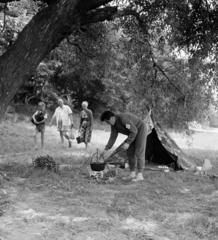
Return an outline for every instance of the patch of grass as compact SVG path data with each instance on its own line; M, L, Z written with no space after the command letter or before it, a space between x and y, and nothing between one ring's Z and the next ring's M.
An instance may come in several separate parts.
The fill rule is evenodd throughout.
M30 150L33 144L33 129L31 129L31 125L27 125L23 122L19 123L9 122L4 122L0 124L0 143L1 141L0 155L16 153L22 152ZM30 126L29 128L26 126Z
M218 229L218 180L204 175L196 175L192 172L173 172L165 173L158 171L144 171L145 181L134 183L121 180L122 176L127 174L127 170L120 170L116 181L110 184L98 183L88 178L87 164L79 174L77 174L82 164L91 157L86 155L83 146L74 144L72 149L63 149L58 148L59 135L54 128L48 128L46 134L48 152L30 152L35 156L53 153L55 161L61 164L69 164L73 165L73 170L55 173L47 170L37 170L26 164L22 157L8 157L8 162L0 165L0 170L7 174L11 178L10 182L3 181L1 187L7 191L14 190L11 194L13 198L12 204L17 203L19 207L24 205L23 209L31 209L48 214L40 218L26 218L29 226L36 223L38 227L46 221L47 233L42 233L42 239L51 239L56 236L76 239L80 237L98 239L155 239L155 236L167 237L169 239L187 240L208 239L217 239ZM32 126L24 122L12 123L5 122L0 125L1 154L6 155L29 150L33 144L31 136L34 130ZM180 135L174 135L187 154L192 156L197 165L201 165L206 158L210 160L216 173L218 165L217 157L218 152L215 148L209 149L207 144L211 141L209 132L207 135L198 133L200 140L195 138L192 147L186 147L184 139L179 139ZM94 152L100 145L107 142L108 132L96 130L90 152ZM137 229L137 224L125 224L126 220L131 218L140 223ZM88 218L82 222L71 221L73 217ZM157 228L147 230L145 223L151 223ZM19 222L18 226L24 227L27 222ZM64 152L73 153L65 157ZM215 140L214 133L211 138L214 143ZM17 226L15 221L13 227Z
M217 201L218 195L213 195L216 190L211 179L203 176L197 176L190 172L178 173L171 172L166 174L162 172L145 172L145 181L137 184L128 182L124 182L118 178L113 184L100 184L92 182L81 174L76 176L77 167L68 172L55 173L45 170L34 170L21 164L5 165L4 170L9 176L25 177L26 181L20 190L30 189L33 193L43 195L43 205L45 209L54 208L58 207L61 214L70 216L75 215L93 219L79 227L80 231L87 231L90 227L96 229L100 232L106 229L110 231L117 228L110 220L111 216L115 217L116 221L121 222L130 217L143 221L152 221L159 225L164 231L164 236L179 236L178 239L206 239L206 235L213 239L217 234L217 220L218 210ZM55 226L61 227L67 231L72 227L72 222L55 222ZM134 236L130 230L131 239L143 239L147 233L139 233L135 232ZM98 222L100 218L108 219L109 223L104 223L108 226L104 225L102 221ZM79 230L74 227L73 228L78 234Z

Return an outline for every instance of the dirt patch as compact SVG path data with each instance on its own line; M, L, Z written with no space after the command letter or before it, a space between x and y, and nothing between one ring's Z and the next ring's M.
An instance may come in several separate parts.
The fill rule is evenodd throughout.
M5 183L5 191L10 202L4 210L4 214L1 218L0 233L1 231L1 240L16 240L65 239L91 239L95 240L106 239L119 239L123 240L132 239L160 239L165 240L169 238L157 236L159 229L158 224L147 221L141 221L131 217L124 218L119 216L119 214L112 214L108 211L111 206L119 191L106 188L100 185L99 188L99 198L94 197L98 185L93 187L94 195L85 196L89 193L81 186L77 186L77 190L79 194L74 194L72 191L67 193L58 188L57 191L51 190L51 185L47 191L45 189L37 190L37 184L34 189L30 189L26 180L15 178L9 183Z

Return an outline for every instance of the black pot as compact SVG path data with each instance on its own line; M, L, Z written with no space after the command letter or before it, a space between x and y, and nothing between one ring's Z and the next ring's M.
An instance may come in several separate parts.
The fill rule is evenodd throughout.
M105 163L97 162L92 162L94 163L90 163L90 164L92 171L103 171L105 168Z

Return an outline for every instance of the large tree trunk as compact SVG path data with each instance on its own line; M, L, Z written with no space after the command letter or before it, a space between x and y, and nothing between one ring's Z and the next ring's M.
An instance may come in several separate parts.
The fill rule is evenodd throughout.
M96 8L112 0L57 0L46 8L35 15L33 18L20 34L18 38L8 51L0 57L0 122L4 114L8 105L18 90L33 72L48 53L60 44L61 41L72 33L74 28L75 29L81 25L79 24L87 24L89 20L98 21L93 14L94 13L85 15L88 11ZM102 12L99 17L100 21L104 20L107 18L102 19ZM84 20L81 20L83 16Z
M51 5L37 14L23 30L18 38L8 51L0 57L0 119L4 114L6 109L11 100L18 90L48 53L57 46L68 35L72 27L80 18L77 7L76 7L78 0L62 0L57 4ZM68 24L71 23L71 26Z

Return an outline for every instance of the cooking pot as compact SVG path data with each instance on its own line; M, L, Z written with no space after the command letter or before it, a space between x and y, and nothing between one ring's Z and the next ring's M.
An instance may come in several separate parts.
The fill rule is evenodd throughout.
M104 163L100 162L94 162L90 163L90 164L92 171L103 171L105 168L105 164L107 163L103 162Z

